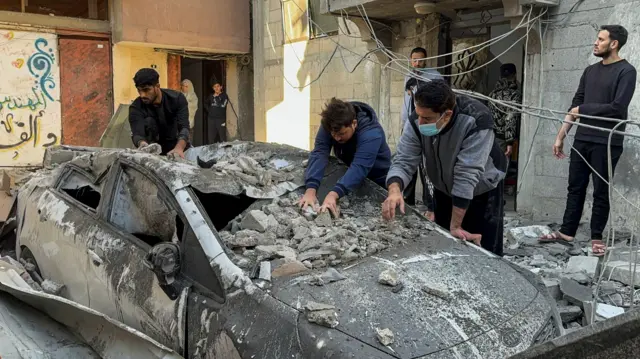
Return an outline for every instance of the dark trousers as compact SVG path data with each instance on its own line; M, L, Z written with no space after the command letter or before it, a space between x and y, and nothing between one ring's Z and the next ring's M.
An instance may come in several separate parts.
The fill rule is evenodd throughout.
M589 164L608 182L608 156L607 145L575 140L570 156L567 203L560 232L573 238L576 234L583 211L590 174L593 179L593 206L590 226L592 239L602 239L604 230L609 216L610 205L608 191L608 185L590 169ZM611 146L612 166L614 171L623 151L621 146ZM578 152L586 159L581 158Z
M214 143L223 142L227 142L226 119L222 119L210 118L208 121L208 140L209 144Z
M503 256L504 201L503 203L504 184L501 180L496 188L486 193L474 197L467 210L461 228L472 234L482 234L481 246L485 249L499 256ZM448 230L450 226L452 210L452 200L449 195L434 188L435 214L435 223Z

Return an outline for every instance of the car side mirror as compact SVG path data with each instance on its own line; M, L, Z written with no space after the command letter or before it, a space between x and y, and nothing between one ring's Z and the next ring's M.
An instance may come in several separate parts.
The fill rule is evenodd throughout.
M175 280L176 276L180 270L181 262L180 248L177 244L169 242L164 242L154 246L147 254L144 259L144 265L152 271L154 272L161 286L171 285Z

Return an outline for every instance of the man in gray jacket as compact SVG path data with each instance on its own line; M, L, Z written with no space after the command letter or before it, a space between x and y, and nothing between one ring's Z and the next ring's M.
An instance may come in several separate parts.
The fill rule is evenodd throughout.
M456 96L444 81L435 80L423 84L414 95L415 111L405 125L397 150L387 177L388 197L383 205L383 216L387 219L394 219L397 206L404 213L403 190L416 171L424 154L428 176L434 186L435 222L442 227L448 228L453 236L478 244L501 257L503 248L503 219L504 215L503 184L506 167L506 158L495 141L491 111L477 100L461 95Z

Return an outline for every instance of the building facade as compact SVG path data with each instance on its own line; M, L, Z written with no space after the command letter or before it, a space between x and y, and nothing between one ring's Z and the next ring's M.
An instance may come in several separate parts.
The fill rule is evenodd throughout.
M23 0L12 5L0 4L0 66L3 76L0 86L0 115L2 123L0 130L0 167L28 167L41 165L45 148L57 144L97 146L115 111L122 105L129 105L138 95L132 80L137 70L146 66L159 71L161 86L179 90L186 62L191 66L185 69L194 84L198 83L201 100L212 91L210 83L214 78L223 83L236 112L229 107L229 131L232 138L238 137L240 127L245 126L244 137L252 138L253 129L251 105L252 70L250 64L250 8L247 2L188 0L177 3L172 1L120 0L97 0L77 1L65 0L30 2ZM199 106L199 121L194 131L199 134L198 142L203 143L207 140L200 134L206 130ZM193 66L212 70L205 72L188 72ZM229 13L237 14L232 22Z

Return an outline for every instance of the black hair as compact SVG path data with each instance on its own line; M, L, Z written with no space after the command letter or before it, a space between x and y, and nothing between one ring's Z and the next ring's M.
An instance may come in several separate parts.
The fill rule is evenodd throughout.
M133 79L135 86L138 87L155 86L159 84L159 75L157 71L151 68L143 68L138 70Z
M356 118L356 113L355 109L351 103L337 99L334 97L326 104L321 114L321 124L325 131L330 132L338 132L343 128L351 125Z
M438 80L433 80L426 82L419 87L414 96L414 99L416 106L428 108L437 113L443 113L447 110L452 110L455 104L455 94L445 81L440 79Z
M410 56L414 54L415 53L423 53L425 58L427 57L427 53L426 49L425 49L421 47L416 47L411 51Z
M516 74L517 70L515 64L511 63L507 63L500 66L500 73L501 77L505 78Z
M619 25L602 25L599 31L608 31L611 41L618 40L618 51L626 44L628 37L628 32L623 26Z

